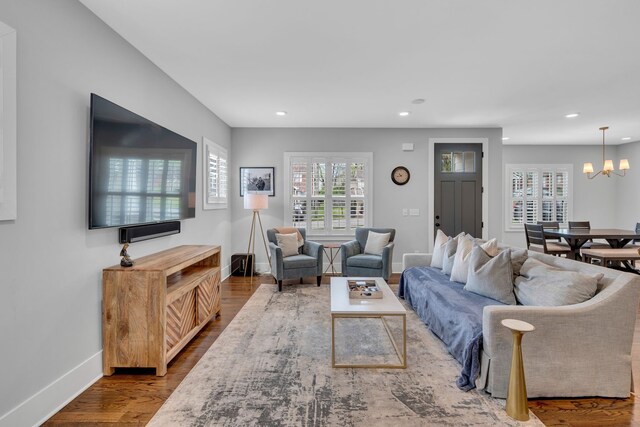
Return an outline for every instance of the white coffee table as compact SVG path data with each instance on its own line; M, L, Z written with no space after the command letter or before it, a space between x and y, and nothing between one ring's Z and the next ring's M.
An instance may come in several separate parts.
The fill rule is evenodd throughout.
M406 368L406 310L383 279L375 278L376 284L383 293L383 299L350 299L346 280L371 280L371 278L341 277L331 277L331 308L332 328L331 332L332 346L332 367L369 368ZM400 363L396 364L336 364L335 339L335 318L380 318L398 357ZM391 316L401 317L403 325L402 338L402 352L398 347L384 317L393 317Z

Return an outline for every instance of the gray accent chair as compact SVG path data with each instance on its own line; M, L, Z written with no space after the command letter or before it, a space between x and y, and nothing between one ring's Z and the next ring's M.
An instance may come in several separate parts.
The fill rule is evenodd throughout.
M392 269L392 257L394 245L395 229L389 228L356 228L355 235L355 240L341 244L342 264L342 275L354 277L381 277L388 282ZM382 255L365 254L364 251L369 231L380 233L390 233L390 237L388 245L383 250Z
M299 254L287 257L283 257L282 250L277 244L277 230L273 229L266 230L269 243L269 248L271 260L271 273L278 284L278 290L282 292L282 281L286 279L291 279L300 278L301 282L303 277L316 276L317 282L317 286L320 286L323 270L323 246L319 243L306 240L306 230L303 228L298 228L304 241L304 245L299 248Z

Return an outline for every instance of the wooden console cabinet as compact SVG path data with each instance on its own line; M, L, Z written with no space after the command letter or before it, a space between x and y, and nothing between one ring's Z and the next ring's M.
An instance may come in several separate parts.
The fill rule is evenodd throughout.
M113 266L103 270L103 370L105 375L111 375L117 367L154 367L157 375L162 376L166 374L168 362L192 339L209 320L219 314L221 297L220 280L220 246L181 246L137 259L132 267Z

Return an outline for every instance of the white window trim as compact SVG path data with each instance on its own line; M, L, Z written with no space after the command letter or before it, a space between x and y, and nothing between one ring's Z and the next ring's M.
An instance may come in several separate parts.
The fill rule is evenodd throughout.
M17 216L17 134L16 83L16 31L0 21L0 97L2 101L0 108L0 220L15 220Z
M365 203L368 207L365 212L365 226L371 227L373 223L373 193L372 189L373 165L373 152L284 152L284 192L285 197L283 210L284 214L284 222L286 226L292 226L291 212L289 208L291 204L290 184L291 178L290 162L292 157L307 157L311 158L315 157L328 158L358 158L366 160L365 177L365 193L364 197ZM311 229L307 228L306 232L307 236L312 237L316 240L323 240L342 239L346 237L354 236L354 231L347 230L342 233L335 232L329 233L318 233Z
M505 232L515 232L524 230L524 224L511 224L511 205L512 193L511 182L512 172L516 170L530 171L534 170L542 172L544 170L556 172L566 171L568 174L567 216L567 220L573 217L573 183L574 179L573 172L573 164L505 164L504 200L504 228ZM542 213L542 206L538 206L538 211ZM540 177L538 185L542 185L542 180ZM568 223L561 223L561 226L566 226ZM540 203L543 197L539 197Z
M202 151L203 163L203 210L221 209L225 209L228 207L229 183L229 160L226 148L219 145L205 137L203 137ZM209 155L211 152L221 158L225 159L227 166L225 173L226 175L224 192L221 192L226 196L221 196L219 191L215 196L209 193L209 177L210 173L209 168Z

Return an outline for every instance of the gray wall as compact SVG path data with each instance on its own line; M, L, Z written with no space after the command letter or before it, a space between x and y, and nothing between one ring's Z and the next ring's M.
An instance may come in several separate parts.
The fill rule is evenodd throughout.
M640 222L640 196L639 192L640 186L640 141L637 141L617 146L616 160L624 158L629 159L630 164L630 168L625 178L617 178L616 193L616 202L610 210L617 216L617 225L623 228L634 229L636 223ZM617 162L614 160L614 166L617 167Z
M117 242L117 229L87 230L87 175L89 94L95 92L197 142L200 147L202 135L229 148L230 128L221 121L78 2L70 0L51 1L22 0L0 2L0 19L17 30L18 106L18 220L0 222L0 344L0 417L56 380L65 381L76 373L60 378L89 359L101 359L101 269L119 262L120 246ZM201 165L198 161L196 218L182 221L182 234L130 245L129 253L135 258L181 244L222 244L226 261L231 239L229 230L230 210L201 211ZM81 389L58 390L62 402ZM100 375L100 369L92 369L91 378ZM34 401L43 402L40 395Z
M398 270L404 252L427 251L429 242L433 240L432 225L427 223L429 188L427 168L431 161L428 157L428 138L488 138L490 147L489 154L489 188L501 188L502 176L502 158L501 129L365 129L343 128L233 128L232 133L231 201L233 208L233 252L246 252L250 227L250 212L244 211L238 188L238 168L250 166L275 166L276 184L276 196L270 198L269 209L261 213L264 229L284 224L284 181L284 152L301 151L373 152L374 173L373 180L373 221L375 226L394 226L397 230L394 262ZM489 214L488 223L491 236L501 238L501 192L490 190L489 195ZM390 176L392 169L399 165L406 165L411 173L411 180L406 186L398 186L392 183ZM420 208L420 216L402 216L402 208ZM256 258L258 263L266 263L265 250L256 245ZM402 152L402 143L415 143L414 152Z
M622 185L629 185L633 180L633 172L626 178L613 177L609 178L598 176L590 181L582 172L584 162L592 162L597 171L601 165L602 154L601 146L517 146L509 145L503 147L503 163L558 164L573 164L573 215L572 220L589 220L592 227L605 227L630 228L628 224L618 221L616 210L611 208L618 205L618 191ZM515 246L526 247L524 232L510 232L504 231L504 242ZM617 152L617 146L607 146L607 158L612 158L616 167L619 156Z

